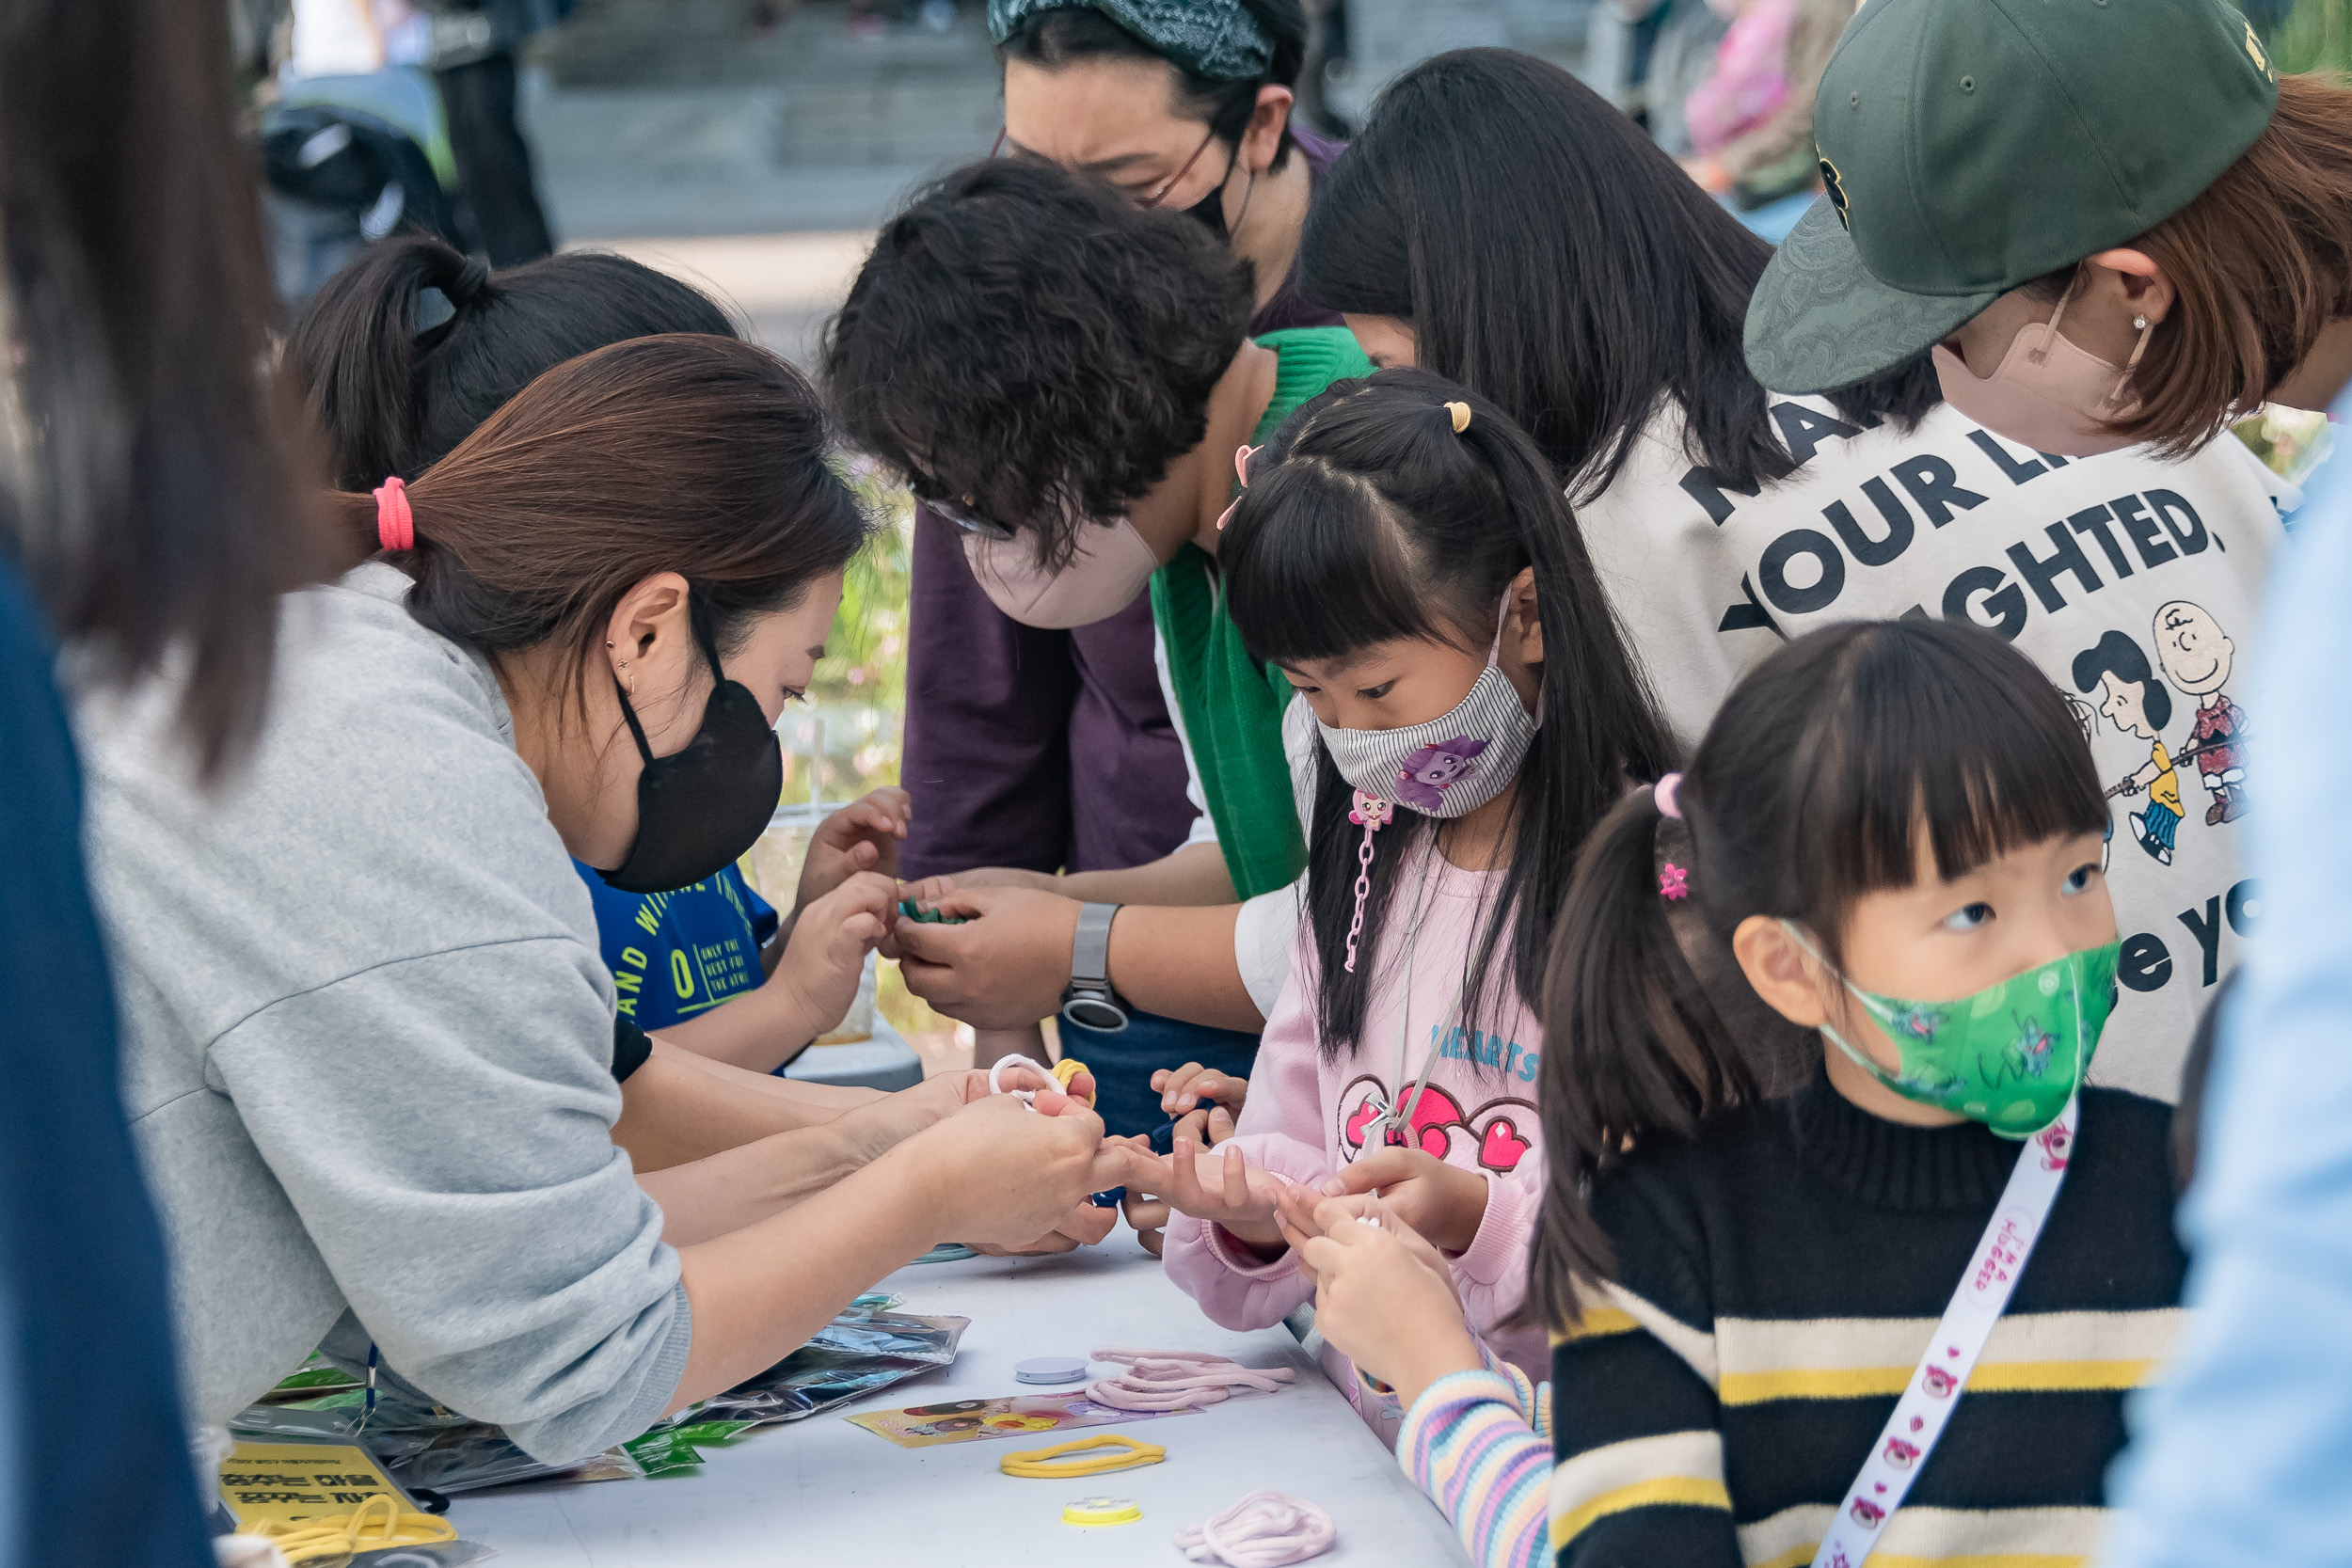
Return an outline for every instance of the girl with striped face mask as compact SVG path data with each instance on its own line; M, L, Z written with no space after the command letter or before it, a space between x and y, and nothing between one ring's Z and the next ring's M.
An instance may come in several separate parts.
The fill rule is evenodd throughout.
M1556 476L1529 438L1490 404L1426 371L1400 370L1341 384L1294 415L1264 449L1247 455L1244 492L1223 530L1219 557L1232 620L1253 656L1282 671L1313 716L1315 777L1299 956L1268 1021L1234 1134L1206 1155L1180 1129L1172 1154L1129 1180L1171 1206L1164 1254L1169 1276L1220 1323L1272 1324L1311 1294L1275 1217L1283 1192L1369 1194L1444 1254L1471 1326L1504 1356L1540 1375L1546 1352L1541 1332L1515 1326L1544 1166L1534 1088L1546 1040L1527 995L1540 981L1559 891L1583 835L1623 792L1629 768L1654 777L1670 747L1592 571ZM1325 1366L1375 1432L1393 1442L1402 1407L1333 1352Z

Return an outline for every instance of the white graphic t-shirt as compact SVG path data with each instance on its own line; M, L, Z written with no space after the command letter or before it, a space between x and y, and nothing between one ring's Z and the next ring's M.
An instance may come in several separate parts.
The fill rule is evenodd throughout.
M2270 550L2282 535L2278 515L2300 499L2232 436L2177 462L2137 448L2078 460L2030 452L1939 404L1913 433L1854 426L1823 399L1774 397L1770 411L1799 467L1791 477L1752 495L1723 483L1682 451L1678 408L1653 420L1607 494L1577 511L1590 552L1681 744L1693 747L1730 685L1787 639L1842 620L1923 615L1967 619L2017 642L2074 705L2116 812L2108 874L2122 938L2121 999L2093 1062L2092 1080L2172 1101L2195 1018L2259 921L2259 889L2244 876L2237 823L2252 808L2242 744L2255 721L2239 703Z

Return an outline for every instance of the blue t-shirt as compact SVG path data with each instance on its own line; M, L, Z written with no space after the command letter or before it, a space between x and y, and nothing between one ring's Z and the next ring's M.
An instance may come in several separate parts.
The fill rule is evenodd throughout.
M731 864L715 876L675 892L646 895L625 893L608 886L596 870L575 861L575 866L592 893L604 960L615 978L619 1014L645 1031L689 1020L764 982L760 952L779 928L779 914L749 886L739 868Z

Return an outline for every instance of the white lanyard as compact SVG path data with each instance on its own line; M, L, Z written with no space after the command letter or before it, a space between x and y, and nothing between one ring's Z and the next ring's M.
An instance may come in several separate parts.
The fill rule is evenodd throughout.
M1813 1568L1860 1568L1877 1544L1883 1524L1897 1512L1941 1435L1996 1322L2005 1309L2058 1195L2074 1144L2079 1097L2071 1099L2056 1122L2026 1143L1955 1293L1902 1396L1847 1494L1812 1560Z
M1398 1039L1395 1101L1378 1125L1386 1132L1406 1132L1426 1088L1444 1042L1436 1031L1420 1078L1408 1094L1406 1089L1410 1032L1410 1007L1418 929L1426 910L1417 906L1408 930ZM1470 977L1467 967L1449 1011L1439 1019L1457 1015ZM1406 1147L1419 1147L1409 1142Z

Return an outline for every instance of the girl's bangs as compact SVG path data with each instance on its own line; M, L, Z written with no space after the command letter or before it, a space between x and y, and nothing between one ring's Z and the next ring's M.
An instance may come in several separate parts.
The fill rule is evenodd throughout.
M1403 639L1459 641L1455 630L1429 617L1430 584L1417 583L1393 523L1368 484L1334 473L1312 458L1292 458L1245 492L1227 531L1229 613L1253 657L1278 665L1340 657L1375 643ZM1279 527L1265 520L1279 515Z
M1808 739L1816 785L1803 797L1793 862L1830 881L1815 908L1840 908L1863 893L1913 885L1922 824L1937 875L1947 880L1966 875L2009 851L2065 835L2106 832L2110 816L2085 739L2065 700L2033 667L1974 637L1858 637L1846 652L1850 662L1840 697L1817 715ZM1851 853L1824 852L1842 842Z

